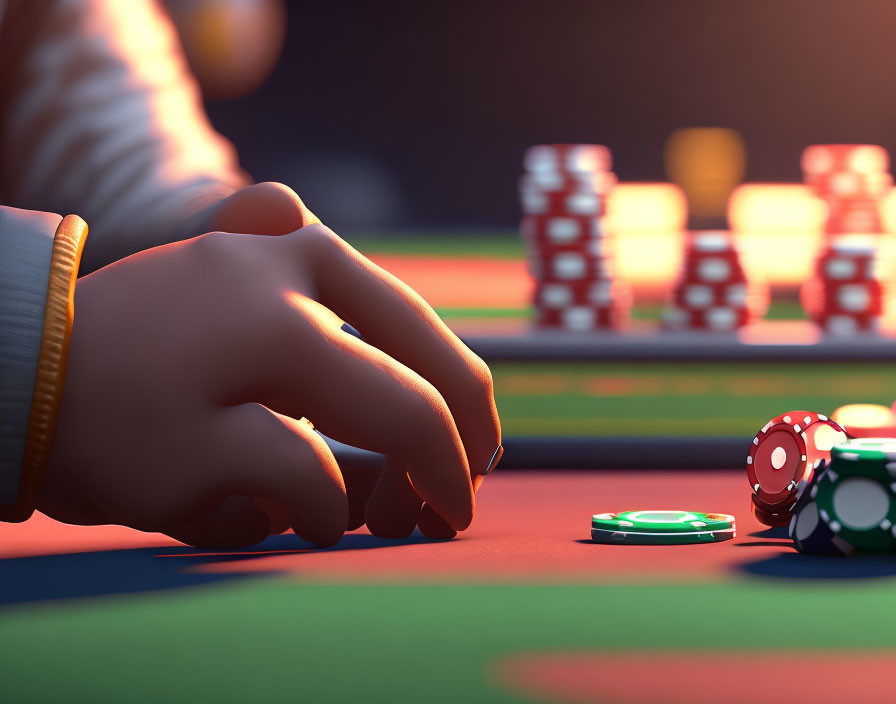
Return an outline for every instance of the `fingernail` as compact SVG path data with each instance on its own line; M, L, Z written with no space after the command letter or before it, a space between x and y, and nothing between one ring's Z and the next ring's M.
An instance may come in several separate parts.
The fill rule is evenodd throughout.
M343 323L341 329L345 332L357 338L362 340L364 339L360 332L355 328L347 323Z
M486 469L482 474L486 475L493 471L497 466L501 459L503 455L504 450L502 445L499 445L495 451Z

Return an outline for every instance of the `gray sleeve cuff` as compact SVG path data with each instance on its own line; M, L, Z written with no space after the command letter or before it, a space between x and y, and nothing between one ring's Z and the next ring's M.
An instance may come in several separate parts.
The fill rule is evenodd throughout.
M60 215L0 206L0 504L14 504L18 498L25 441L35 384L41 342L54 235L62 220Z

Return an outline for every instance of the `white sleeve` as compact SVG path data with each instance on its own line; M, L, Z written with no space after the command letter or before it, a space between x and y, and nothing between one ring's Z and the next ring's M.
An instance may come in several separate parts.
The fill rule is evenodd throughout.
M202 108L198 89L187 69L178 39L168 18L153 0L9 0L2 22L3 35L26 32L16 64L0 67L7 74L2 81L0 139L0 191L6 204L34 210L79 214L89 223L91 235L82 260L83 273L148 247L200 234L211 207L250 180L239 168L234 147L212 129Z

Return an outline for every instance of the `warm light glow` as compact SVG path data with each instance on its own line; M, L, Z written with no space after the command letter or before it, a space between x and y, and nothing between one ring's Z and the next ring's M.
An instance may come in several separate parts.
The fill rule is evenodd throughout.
M826 216L825 205L805 185L790 183L750 183L739 186L732 194L728 206L728 217L732 230L739 232L762 233L774 233L820 231Z
M614 232L655 231L681 230L685 227L687 219L687 203L683 190L676 184L660 183L620 183L613 189L608 200L608 223Z
M744 139L737 130L715 127L676 129L665 142L664 157L666 172L670 180L680 185L686 194L691 215L699 216L715 216L724 215L730 193L744 178L746 159L746 149Z
M640 302L662 300L678 274L683 248L683 233L687 219L687 204L683 191L676 184L662 183L624 183L615 187L608 201L607 224L613 233L612 244L615 260L620 277L635 286L635 297Z
M890 407L874 404L857 403L842 406L834 411L831 418L842 425L852 428L865 427L882 427L896 424L896 419Z
M880 208L880 212L883 228L885 232L896 232L896 189L892 189L881 199Z
M744 265L750 275L776 285L799 285L811 275L817 253L822 241L821 229L826 213L824 204L812 194L808 188L799 184L775 184L753 183L740 185L732 194L728 207L728 218L742 252Z

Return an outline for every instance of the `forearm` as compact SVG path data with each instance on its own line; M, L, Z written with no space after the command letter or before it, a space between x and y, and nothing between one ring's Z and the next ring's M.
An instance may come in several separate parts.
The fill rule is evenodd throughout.
M61 217L55 214L0 207L0 520L24 521L33 511L41 478L49 457L61 402L72 322L72 298L87 227L78 216Z
M4 62L3 72L12 76L3 84L0 187L9 203L32 209L79 213L91 223L91 239L84 256L84 271L90 271L139 250L202 233L216 203L250 181L239 168L234 148L211 128L203 111L195 83L187 71L174 30L154 3L133 0L126 3L109 0L87 3L71 0L46 3L30 0L10 0L3 26L4 34L23 30L29 35L17 43L17 53Z

